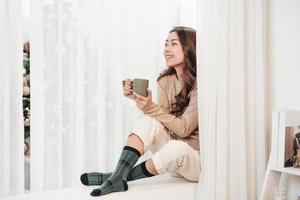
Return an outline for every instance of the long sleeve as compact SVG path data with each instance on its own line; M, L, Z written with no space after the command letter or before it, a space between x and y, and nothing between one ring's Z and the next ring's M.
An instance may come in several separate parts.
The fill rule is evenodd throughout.
M192 132L192 131L198 127L198 123L197 102L197 88L194 88L190 93L190 100L189 104L184 112L181 116L176 117L175 115L169 114L170 108L168 100L167 90L160 84L158 84L158 104L153 103L153 104L148 110L144 111L144 114L148 115L154 118L159 121L167 128L176 135L181 138L188 137Z

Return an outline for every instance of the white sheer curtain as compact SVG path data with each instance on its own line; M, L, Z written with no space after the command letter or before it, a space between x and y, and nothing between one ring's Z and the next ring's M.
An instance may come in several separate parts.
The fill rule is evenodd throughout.
M1 82L0 87L0 163L0 196L3 195L19 193L24 191L24 157L23 153L24 149L24 138L22 112L22 73L23 69L22 64L23 53L22 38L22 4L17 0L2 0L0 3L0 49L0 78Z
M265 96L266 92L265 75L265 41L264 37L265 31L265 1L255 0L217 0L213 1L201 0L197 3L198 57L198 79L199 89L200 133L200 139L202 171L199 181L198 194L198 199L218 200L222 199L235 200L258 199L266 165L266 128L265 119L266 115Z
M121 82L124 78L146 78L150 80L150 87L155 95L156 91L156 78L164 66L163 54L163 44L170 28L178 23L190 21L188 25L194 23L195 18L188 19L181 17L185 11L191 13L189 9L181 9L179 1L141 0L84 0L31 0L31 9L31 118L31 191L37 191L72 186L78 184L80 173L87 171L108 171L113 169L122 148L125 134L129 131L141 113L131 101L123 96Z

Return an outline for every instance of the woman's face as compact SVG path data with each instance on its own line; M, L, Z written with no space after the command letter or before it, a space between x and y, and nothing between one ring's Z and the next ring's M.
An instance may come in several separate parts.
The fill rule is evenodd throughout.
M181 44L179 40L178 36L176 32L171 32L170 34L169 32L168 38L167 38L165 43L164 54L166 62L166 65L169 67L174 67L182 64L184 60L184 55Z

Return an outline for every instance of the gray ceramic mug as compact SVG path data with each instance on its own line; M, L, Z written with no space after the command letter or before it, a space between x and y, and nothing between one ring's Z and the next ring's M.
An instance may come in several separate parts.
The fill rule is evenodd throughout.
M149 96L148 95L147 89L149 85L149 80L145 79L133 79L133 81L131 81L132 89L133 92L137 92L136 93L145 97ZM133 94L128 94L130 95L124 95L127 97L132 99L136 99L135 98ZM123 80L123 84L124 86L124 82Z

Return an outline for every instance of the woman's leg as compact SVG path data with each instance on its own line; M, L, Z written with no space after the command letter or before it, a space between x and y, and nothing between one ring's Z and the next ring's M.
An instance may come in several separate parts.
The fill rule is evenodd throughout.
M156 120L148 116L144 116L138 121L132 131L128 133L126 140L124 141L127 145L137 149L142 156L147 150L156 151L170 140L170 135L162 125ZM85 185L101 185L108 177L112 175L112 172L107 173L92 172L88 173L81 174L81 182ZM128 176L127 181L135 180L137 179L131 177L139 177L139 171L144 168L145 163L141 163L141 164L133 168L130 172ZM150 164L146 162L147 170L149 166L150 173L154 175L156 174L154 168Z
M144 162L142 163L133 168L128 175L127 180L127 181L131 181L136 180L141 178L150 177L158 174L153 164L153 162L151 159ZM93 185L101 185L106 179L112 175L112 172L108 173L90 172L91 173L86 173L82 174L80 179L81 179L82 184L90 186ZM144 144L142 140L135 134L130 134L128 137L127 142L127 146L133 147L133 148L137 149L140 153L142 156L145 152L144 151Z
M93 185L100 185L108 178L113 174L113 172L105 173L93 172L89 172L91 173L86 173L82 174L80 179L82 183L82 184L90 186ZM140 153L142 156L144 153L144 146L143 141L135 134L133 133L128 136L126 144L131 147L137 149ZM134 174L129 174L128 177L134 177ZM131 178L127 178L127 180L131 181L133 179ZM132 171L134 172L133 169Z
M152 159L150 159L146 161L146 168L151 174L155 175L159 175L156 169L155 168L154 164Z
M120 157L116 167L114 171L111 176L110 176L105 180L101 186L96 189L92 190L91 195L94 196L98 196L107 194L113 192L125 191L128 190L128 186L126 180L129 173L132 169L135 164L138 160L141 155L141 154L138 149L135 148L135 146L128 146L126 145L123 149Z
M127 140L127 144L126 145L134 148L138 150L142 156L144 153L144 144L142 140L141 141L140 137L133 133L129 135Z
M160 134L164 132L164 136L161 140L165 143L171 138L166 132L163 126L159 122L154 119L150 117L144 116L135 128L129 135L127 139L126 145L123 150L117 166L111 176L106 179L100 187L92 191L91 194L93 196L98 196L106 194L111 192L118 191L126 191L128 188L127 182L127 178L133 167L139 158L152 145ZM133 178L137 178L146 177L154 175L149 172L146 167L146 163L144 162L135 167L134 174L132 172L131 174Z

